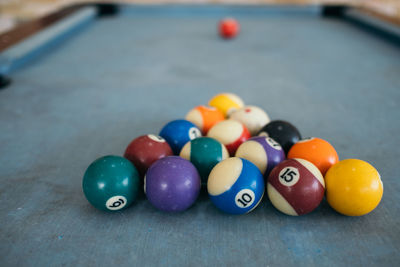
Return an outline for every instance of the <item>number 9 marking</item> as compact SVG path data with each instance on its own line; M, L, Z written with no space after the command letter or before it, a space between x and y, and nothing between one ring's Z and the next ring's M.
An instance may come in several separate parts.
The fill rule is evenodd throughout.
M107 200L106 205L107 209L112 210L119 210L126 206L127 200L124 196L113 196Z

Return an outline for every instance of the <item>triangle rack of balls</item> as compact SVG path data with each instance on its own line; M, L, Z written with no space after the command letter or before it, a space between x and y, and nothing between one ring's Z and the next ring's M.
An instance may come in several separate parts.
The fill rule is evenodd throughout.
M210 199L217 209L230 214L245 214L254 210L263 200L268 198L271 204L282 213L293 216L305 215L315 210L325 198L328 203L336 212L349 216L359 216L367 214L377 207L383 195L383 187L380 175L374 167L365 161L354 159L339 160L336 150L328 141L316 137L302 138L298 129L292 124L283 120L271 120L265 111L260 107L245 104L239 96L231 93L221 93L211 98L207 106L203 105L195 107L186 114L185 119L179 119L168 122L163 126L158 134L148 134L137 137L128 145L123 156L104 156L91 163L84 174L82 186L85 197L96 208L106 211L119 211L132 205L139 194L143 191L147 199L156 209L166 212L182 212L190 208L195 202L201 190L207 190Z

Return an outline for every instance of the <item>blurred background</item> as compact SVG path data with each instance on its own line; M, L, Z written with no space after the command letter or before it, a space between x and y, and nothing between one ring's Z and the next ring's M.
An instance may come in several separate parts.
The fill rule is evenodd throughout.
M31 20L36 18L41 17L76 3L88 3L92 2L101 3L110 3L114 2L119 3L150 4L170 4L174 3L193 4L266 4L296 5L315 4L343 4L355 6L384 17L397 23L400 21L400 0L122 0L118 1L108 0L85 0L0 0L0 34L5 32L11 29L17 25Z

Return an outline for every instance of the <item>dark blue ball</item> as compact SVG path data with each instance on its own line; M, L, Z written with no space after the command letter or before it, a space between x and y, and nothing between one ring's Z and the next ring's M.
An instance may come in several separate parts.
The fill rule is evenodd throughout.
M174 154L178 155L183 146L189 141L202 136L201 131L192 123L186 120L180 119L179 120L175 120L168 123L161 130L159 135L165 139L173 150Z

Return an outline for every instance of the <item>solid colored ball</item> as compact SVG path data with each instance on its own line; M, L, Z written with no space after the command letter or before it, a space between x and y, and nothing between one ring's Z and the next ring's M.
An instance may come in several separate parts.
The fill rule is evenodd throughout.
M242 108L234 111L233 111L229 117L231 119L236 120L244 124L249 131L252 136L256 135L262 128L264 126L271 121L270 120L270 119L266 112L262 109L256 106L246 106Z
M339 160L337 152L331 144L323 139L313 137L298 141L297 143L292 146L288 153L288 158L301 158L309 161L315 165L321 172L323 176L332 165L336 164Z
M181 151L180 156L192 162L197 169L200 175L203 184L207 184L208 177L212 169L216 164L225 159L229 157L228 152L224 145L212 138L208 137L201 137L190 141L185 145Z
M226 120L221 122L220 122L213 126L208 132L207 136L215 139L225 145L230 155L233 156L240 145L252 136L250 134L245 126L241 123L237 121L233 120Z
M144 135L134 139L128 146L125 151L124 157L131 161L137 169L143 178L147 170L153 163L159 159L164 157L174 155L170 147L164 138L156 135L148 134L150 135Z
M235 214L243 214L251 211L258 206L263 196L265 187L263 176L257 167L248 160L235 157L219 162L213 169L210 174L207 185L208 192L211 200L215 206L226 213Z
M269 198L274 207L280 211L288 215L297 216L306 214L318 207L324 196L325 186L324 179L318 168L308 161L301 159L287 159L275 167L271 172L268 178L267 189Z
M243 107L244 105L242 99L238 96L234 94L230 93L222 93L215 96L209 101L208 105L216 108L222 112L225 117L235 110Z
M201 136L202 136L201 132L193 123L186 120L179 119L181 120L175 120L168 123L161 130L159 135L165 139L168 143L173 151L175 155L178 155L183 146L189 141Z
M88 201L95 207L100 210L113 211L124 209L131 205L136 198L139 185L139 175L133 164L128 160L122 157L116 156L104 156L94 161L87 169L84 175L82 185L84 194Z
M170 212L177 212L184 211L192 205L198 197L201 186L201 182L199 174L193 164L187 160L177 156L168 156L157 161L150 167L145 177L145 191L147 198L153 206L160 210Z
M258 135L267 136L272 138L281 145L285 152L287 154L291 147L297 142L301 139L300 133L296 127L288 122L280 120L276 120L270 122L261 129Z
M383 191L383 186L380 175L376 169L371 165L364 161L356 159L347 159L339 162L331 167L326 174L325 178L326 186L326 197L330 206L338 212L344 215L351 216L361 216L370 212L376 208L382 199Z
M218 28L219 30L220 36L226 39L230 39L236 37L239 32L240 28L240 26L238 22L235 19L231 18L225 18L219 22Z
M224 116L222 112L217 109L213 107L199 106L198 106L193 109L186 115L185 119L193 123L201 130L203 134L207 134L208 130L217 123L223 120L224 120Z
M267 178L272 169L281 162L286 159L284 152L281 146L275 141L271 137L258 136L257 137L253 137L248 140L240 145L236 152L235 156L238 157L243 158L248 160L257 166L266 179Z

